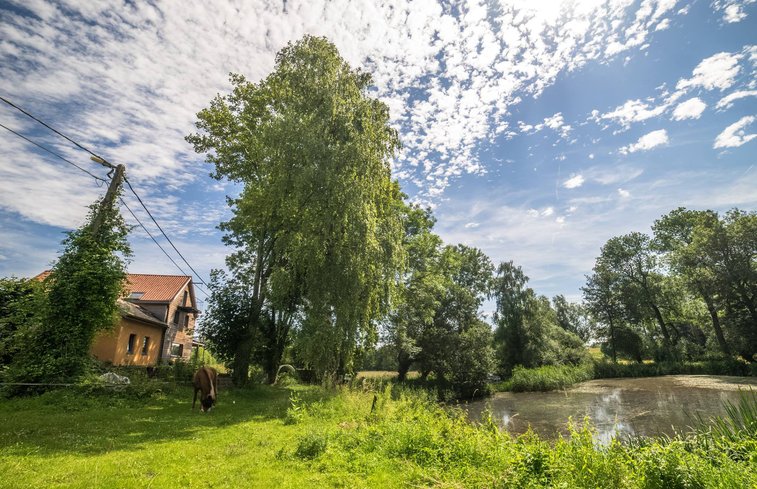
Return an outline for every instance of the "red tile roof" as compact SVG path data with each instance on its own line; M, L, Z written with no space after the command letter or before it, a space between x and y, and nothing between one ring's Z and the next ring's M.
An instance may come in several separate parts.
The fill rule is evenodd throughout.
M172 300L180 291L190 279L192 277L187 276L165 275L139 274L128 274L128 282L126 286L127 294L138 292L145 293L139 299L139 301L152 301L167 302Z
M166 275L140 274L127 274L126 295L135 292L140 292L145 293L137 300L142 301L169 302L174 298L191 278L188 276ZM41 273L33 278L37 280L43 280L50 274L49 270Z

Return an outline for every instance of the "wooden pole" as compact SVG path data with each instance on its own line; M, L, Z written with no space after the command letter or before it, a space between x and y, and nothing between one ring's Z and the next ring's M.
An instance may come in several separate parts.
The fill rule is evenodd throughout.
M96 236L102 224L104 218L103 209L107 209L112 207L114 201L117 196L125 171L125 167L122 163L115 167L115 173L111 181L108 189L98 208L97 213L93 221L91 230L93 235Z

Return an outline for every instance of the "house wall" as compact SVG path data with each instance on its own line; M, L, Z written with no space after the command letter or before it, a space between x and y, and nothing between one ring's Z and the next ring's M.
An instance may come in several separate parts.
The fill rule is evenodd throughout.
M177 295L169 305L167 319L169 327L167 331L162 354L164 359L178 359L189 360L191 356L192 342L196 318L196 314L179 311L178 322L174 322L174 316L179 307L183 305L184 292L187 292L186 306L191 306L191 296L189 293L189 282ZM172 354L172 347L174 344L181 345L182 349L181 355L176 355ZM189 316L188 326L184 328L185 317Z
M150 325L127 318L122 318L115 332L105 332L98 334L90 351L98 360L111 362L115 365L135 365L144 366L157 364L160 356L160 347L163 331L162 327ZM135 334L134 350L132 354L128 352L129 338L131 334ZM142 353L144 336L149 338L147 354Z

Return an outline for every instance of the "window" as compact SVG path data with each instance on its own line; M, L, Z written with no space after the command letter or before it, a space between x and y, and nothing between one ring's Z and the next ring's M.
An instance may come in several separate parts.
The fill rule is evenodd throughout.
M143 295L144 297L145 292L131 292L128 297L127 299L134 300L138 300L142 298Z
M189 319L190 319L188 314L186 314L184 318L184 327L186 330L189 326Z
M171 347L170 354L175 357L179 357L183 355L183 344L173 343Z
M133 354L135 346L137 334L130 334L128 341L127 348L127 354Z
M179 324L179 316L180 312L178 310L174 312L173 319L173 324Z
M187 304L188 295L188 291L184 291L183 299L182 304L184 306L188 305Z
M147 335L143 339L141 354L144 356L148 355L150 339Z

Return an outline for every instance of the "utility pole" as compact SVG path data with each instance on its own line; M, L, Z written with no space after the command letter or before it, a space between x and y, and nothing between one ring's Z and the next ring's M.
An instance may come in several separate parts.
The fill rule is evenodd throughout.
M125 171L125 167L122 163L115 166L115 173L111 181L108 189L103 199L98 207L95 217L92 224L91 231L93 236L97 236L100 227L101 227L104 217L103 210L111 208L119 190Z

